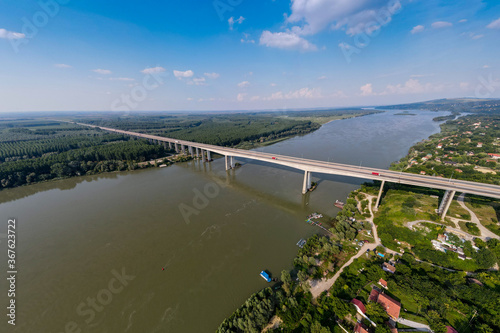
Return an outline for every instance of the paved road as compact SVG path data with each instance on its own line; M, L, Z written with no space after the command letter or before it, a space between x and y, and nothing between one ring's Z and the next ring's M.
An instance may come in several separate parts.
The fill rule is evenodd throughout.
M447 231L464 236L468 240L472 240L475 238L480 238L484 240L486 240L490 238L491 237L487 237L480 235L478 236L470 234L460 229L455 228L447 226L441 223L431 221L427 220L415 220L417 221L407 222L405 225L409 228L413 230L413 226L416 224L423 223L429 223L438 225L445 226ZM500 237L495 235L496 236L492 238L496 238L500 239Z
M347 176L365 179L378 180L383 180L391 182L446 190L450 190L500 199L500 186L460 180L454 180L431 176L406 173L387 170L320 161L288 156L271 154L267 153L223 147L151 135L79 123L75 123L84 126L99 128L103 130L146 139L156 140L160 142L168 142L207 150L221 155L238 157L262 161L286 166L310 172Z
M479 229L481 234L481 238L488 240L489 239L493 238L500 239L500 236L497 235L488 229L481 223L479 219L472 210L469 209L466 205L464 200L465 196L465 193L462 193L458 198L457 200L460 205L463 208L468 211L471 217L471 222L476 224Z

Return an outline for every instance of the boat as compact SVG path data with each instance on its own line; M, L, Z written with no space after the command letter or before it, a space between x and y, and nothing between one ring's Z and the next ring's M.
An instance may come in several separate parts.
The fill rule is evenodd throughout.
M302 247L306 244L306 240L302 239L300 239L298 243L296 245L300 247L300 248L304 248Z
M343 209L343 208L345 204L345 203L342 202L338 200L337 199L334 205L338 208Z
M267 281L265 282L270 282L272 281L268 274L264 271L263 270L260 274L261 277Z

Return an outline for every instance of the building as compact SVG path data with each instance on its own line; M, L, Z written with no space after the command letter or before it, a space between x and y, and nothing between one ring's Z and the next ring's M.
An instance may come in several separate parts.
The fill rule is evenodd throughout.
M366 313L366 309L364 305L361 301L357 299L353 299L351 302L356 308L357 312L363 315Z
M477 144L477 148L482 148L483 147L483 143L482 142L478 142Z
M380 303L386 312L393 320L398 320L401 308L401 304L395 300L385 294L378 291L377 289L373 288L370 294L369 299L370 301Z
M384 262L382 266L382 269L387 272L394 274L396 270L396 268L388 263L386 262Z
M354 329L354 333L369 333L369 331L368 331L366 326L365 325L361 323L357 323Z
M381 278L378 282L378 284L382 286L383 288L388 289L387 282Z
M446 326L447 332L448 333L460 333L452 327L450 326Z
M500 154L490 153L487 154L492 158L496 160L500 159Z

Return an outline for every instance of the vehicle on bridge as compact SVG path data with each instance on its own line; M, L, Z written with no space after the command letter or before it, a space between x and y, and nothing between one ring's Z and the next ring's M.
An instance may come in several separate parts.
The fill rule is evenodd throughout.
M380 173L376 172L372 172L372 175L380 176Z
M273 160L277 160L277 158L273 156L272 158Z

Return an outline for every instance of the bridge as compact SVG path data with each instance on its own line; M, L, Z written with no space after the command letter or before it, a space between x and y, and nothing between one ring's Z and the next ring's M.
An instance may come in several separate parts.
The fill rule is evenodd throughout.
M500 186L488 184L423 175L413 174L381 169L307 159L295 157L218 146L145 134L74 122L74 124L96 128L107 131L144 139L156 144L163 144L165 148L175 149L178 153L189 154L194 157L199 158L205 163L211 161L211 153L215 153L225 157L225 170L234 169L236 157L286 166L304 171L304 177L302 193L307 193L311 187L311 173L317 173L328 174L382 181L375 208L379 205L385 182L389 182L424 187L438 189L446 191L438 210L439 215L444 219L456 192L476 195L500 199Z

